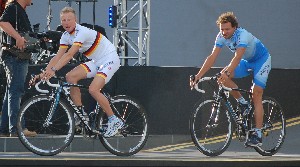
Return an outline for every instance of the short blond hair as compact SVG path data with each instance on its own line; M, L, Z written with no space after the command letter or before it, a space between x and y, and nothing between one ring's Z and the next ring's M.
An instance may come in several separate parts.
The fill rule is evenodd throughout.
M61 10L60 15L67 13L73 13L76 17L76 11L71 7L65 7Z

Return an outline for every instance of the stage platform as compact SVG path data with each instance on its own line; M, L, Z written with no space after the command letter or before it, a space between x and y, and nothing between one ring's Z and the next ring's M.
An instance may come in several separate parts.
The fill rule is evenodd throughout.
M143 150L133 156L123 157L113 155L103 148L99 140L87 140L81 137L76 137L71 146L61 153L54 156L39 156L27 151L17 138L0 138L1 144L5 144L2 149L7 151L0 152L0 166L23 167L55 167L107 167L105 166L120 167L127 166L134 167L138 166L142 167L153 166L160 166L187 167L191 166L204 167L251 167L287 167L300 166L300 156L295 149L296 145L294 144L294 149L288 146L292 143L287 143L288 148L282 148L276 155L267 157L259 155L251 148L244 148L243 144L234 140L232 142L230 146L222 155L215 157L207 157L197 150L191 141L189 136L183 135L160 135L158 136L151 136ZM297 130L296 126L290 130Z

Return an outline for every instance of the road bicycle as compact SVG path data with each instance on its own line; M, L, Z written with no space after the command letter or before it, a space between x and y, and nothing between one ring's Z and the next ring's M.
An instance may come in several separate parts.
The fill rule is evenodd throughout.
M233 138L237 138L241 142L247 141L250 136L254 131L255 126L254 115L254 108L252 98L252 92L243 89L235 88L228 88L221 84L217 84L217 80L220 75L219 73L214 76L201 78L194 88L200 93L208 93L198 87L201 82L204 90L204 85L208 85L205 87L213 86L213 93L207 97L200 100L196 103L190 118L190 132L193 141L199 151L208 156L217 156L223 153L229 146ZM284 142L286 131L286 126L284 114L281 106L274 98L268 97L263 97L263 105L264 111L262 131L263 146L253 147L258 153L264 156L271 156L278 152ZM248 95L250 104L248 107L248 114L244 114L238 104L234 105L230 102L229 95L230 91L237 91ZM194 81L194 76L192 75L189 79ZM246 142L245 145L247 147Z
M101 90L103 94L108 100L115 115L123 121L124 125L115 136L108 138L102 137L107 127L108 118L97 103L95 110L89 114L89 121L85 118L79 110L74 104L71 99L69 89L71 87L77 87L87 89L87 87L83 85L66 83L64 78L54 78L59 82L56 84L46 81L50 87L52 87L51 91L42 88L48 85L40 83L46 82L44 81L39 82L34 86L40 94L33 96L22 104L18 117L17 127L18 131L18 136L21 142L27 149L36 154L46 156L56 155L68 147L74 138L75 134L75 122L74 117L78 117L81 122L82 128L82 135L86 138L91 139L95 139L99 138L104 147L113 154L120 156L130 156L140 151L145 144L148 138L148 119L143 106L131 97L124 95L119 95L111 97L104 89ZM29 137L24 135L23 130L25 128L38 134L34 137Z

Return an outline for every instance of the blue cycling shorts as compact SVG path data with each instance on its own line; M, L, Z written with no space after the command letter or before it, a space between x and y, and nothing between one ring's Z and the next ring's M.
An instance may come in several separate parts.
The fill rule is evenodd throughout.
M251 71L253 71L253 83L258 86L259 86L264 89L265 89L268 76L271 70L271 57L270 55L266 55L266 56L252 62L250 62L244 59L241 60L239 64L234 71L234 78L242 78L247 76L250 75Z

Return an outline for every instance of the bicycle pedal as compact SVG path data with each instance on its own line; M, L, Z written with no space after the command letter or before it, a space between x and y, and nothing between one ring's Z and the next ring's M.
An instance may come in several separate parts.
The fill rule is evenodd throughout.
M239 136L238 138L240 142L242 142L246 141L246 137L244 136Z
M244 144L245 148L252 147L250 146L245 142Z
M83 134L82 133L82 129L80 128L75 128L75 135Z

